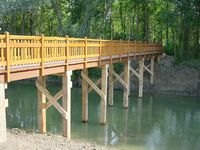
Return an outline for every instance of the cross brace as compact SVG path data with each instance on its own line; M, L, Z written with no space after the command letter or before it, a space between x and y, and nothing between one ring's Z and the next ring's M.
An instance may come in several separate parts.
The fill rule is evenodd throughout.
M130 70L132 73L133 74L141 81L143 80L139 73L137 71L130 67Z
M127 89L128 89L128 84L122 79L120 75L118 75L113 69L112 73L115 78Z
M48 109L49 107L53 105L60 113L61 114L63 118L67 120L70 116L69 113L67 113L57 101L58 99L62 97L62 90L61 90L54 96L51 95L47 90L48 89L45 89L42 85L41 86L37 80L36 82L36 86L40 91L41 92L44 94L49 101L46 103L44 103L42 107L44 107L44 109Z
M146 66L144 64L144 70L148 71L150 74L151 75L153 76L153 72L149 69L150 65Z
M87 82L91 87L93 89L102 97L100 98L104 98L105 96L105 95L98 87L95 83L92 83L94 82L90 79L89 78L89 77L82 72L81 71L81 75L84 80L87 81ZM101 80L102 79L98 80L101 81ZM100 81L100 83L101 83L101 82ZM91 90L90 89L90 91L91 91Z

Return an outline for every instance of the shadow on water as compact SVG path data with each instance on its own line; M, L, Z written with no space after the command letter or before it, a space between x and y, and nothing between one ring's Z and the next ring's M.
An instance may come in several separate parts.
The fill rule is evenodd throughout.
M192 97L168 96L161 95L157 96L153 95L145 95L143 99L139 99L136 97L130 97L129 109L122 109L122 92L115 91L114 103L114 107L107 107L107 124L104 126L99 125L100 99L96 93L92 92L89 97L89 123L81 123L81 89L72 88L72 138L76 140L95 142L98 144L105 145L120 149L133 150L131 149L140 150L178 150L176 149L186 150L190 149L195 150L200 150L200 102L198 98ZM37 92L35 86L32 84L10 83L8 88L7 95L9 99L9 107L7 110L7 126L10 128L20 128L30 130L37 130ZM61 116L52 106L47 112L47 131L56 134L61 134ZM61 88L57 85L51 86L48 88L52 93L56 93Z

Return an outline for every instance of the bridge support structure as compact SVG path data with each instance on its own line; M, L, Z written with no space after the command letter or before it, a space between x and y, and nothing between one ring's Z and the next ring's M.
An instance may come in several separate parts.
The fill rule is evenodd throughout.
M59 111L62 116L62 134L63 136L68 138L69 140L71 137L71 91L72 85L71 78L72 72L70 71L68 71L60 76L62 76L62 89L53 96L50 93L46 88L46 77L38 77L36 82L36 86L38 90L38 127L39 133L43 134L44 133L46 132L46 111L49 107L53 106ZM58 101L62 96L62 107L58 102ZM48 98L48 102L47 100Z
M7 84L5 83L0 83L0 143L1 143L5 142L7 138L6 135L6 107L8 107L8 101L9 100L5 99L5 89L7 89Z
M114 84L117 80L118 81L122 84L123 88L123 106L124 108L128 108L129 97L130 91L130 71L129 73L130 67L130 60L128 60L128 61L124 63L124 72L119 75L114 71L114 69L113 64L110 65L109 72L109 106L113 106L114 102L113 101L113 97L114 91L113 93Z
M87 69L83 69L81 73L82 79L82 121L84 122L88 122L88 93L92 91L92 89L96 91L99 95L101 98L101 103L100 120L100 124L102 124L102 125L106 123L106 119L107 95L107 91L108 73L108 65L105 65L101 66L102 71L101 75L101 79L97 80L97 81L95 84L88 76L88 71ZM101 84L101 88L98 87L99 84ZM87 87L90 86L89 88Z

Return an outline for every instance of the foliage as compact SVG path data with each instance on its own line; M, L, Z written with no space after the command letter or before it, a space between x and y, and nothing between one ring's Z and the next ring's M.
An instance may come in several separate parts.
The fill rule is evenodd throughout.
M48 36L63 36L67 35L75 37L82 37L112 39L137 40L152 42L163 43L164 49L167 54L174 55L179 62L191 58L195 59L200 58L200 0L0 0L0 32L2 35L5 31L9 31L11 34L38 35L42 33Z

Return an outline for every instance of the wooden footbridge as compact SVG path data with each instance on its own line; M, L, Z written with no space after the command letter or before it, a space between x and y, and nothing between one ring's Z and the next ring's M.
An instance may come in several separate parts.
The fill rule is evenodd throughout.
M82 118L83 122L88 122L88 94L91 90L95 90L101 97L101 101L100 124L106 124L106 116L107 98L108 96L108 103L111 107L113 104L113 89L115 81L119 81L124 87L123 100L123 107L128 108L128 99L130 92L130 76L134 75L138 78L139 84L139 97L142 97L143 91L143 73L145 70L150 73L150 77L151 83L153 83L154 69L154 61L159 59L162 55L162 46L159 44L131 41L94 39L61 37L45 37L44 35L38 36L24 36L10 35L7 31L4 35L0 35L0 142L5 141L6 139L6 119L5 109L8 105L8 102L5 98L5 90L7 87L7 83L18 80L37 77L36 86L38 90L38 128L40 133L46 133L46 110L53 105L61 114L63 119L63 136L70 138L71 132L71 86L72 88L71 76L73 70L82 70L81 74L82 78ZM56 94L54 96L50 94L46 88L46 82L45 78L49 75L58 75L62 76L62 89ZM93 67L99 67L102 69L101 78L94 83L88 76L88 69ZM114 70L113 64L119 62L124 63L124 72L119 76ZM139 66L136 70L130 66L130 60L135 60L139 62ZM56 101L62 97L62 106ZM144 61L151 62L147 65L145 65ZM107 94L107 87L109 87L109 94Z

